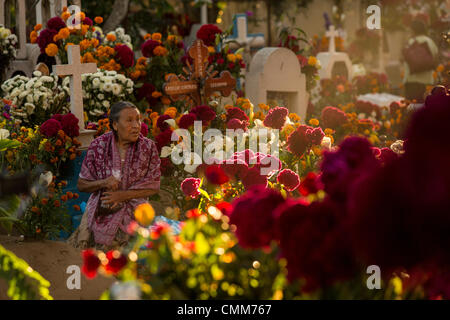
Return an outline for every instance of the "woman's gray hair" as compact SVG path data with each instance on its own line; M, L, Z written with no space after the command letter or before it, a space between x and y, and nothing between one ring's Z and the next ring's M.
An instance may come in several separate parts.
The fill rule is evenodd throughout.
M137 108L133 103L126 101L119 101L112 105L111 110L110 108L109 121L111 130L115 133L117 133L116 132L113 126L113 122L118 122L120 117L120 112L125 109L128 108Z

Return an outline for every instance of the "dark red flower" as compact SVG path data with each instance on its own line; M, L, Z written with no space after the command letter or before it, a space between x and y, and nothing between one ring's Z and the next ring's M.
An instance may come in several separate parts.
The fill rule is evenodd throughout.
M126 45L117 45L113 48L116 52L116 57L118 62L125 68L129 68L133 66L135 61L134 60L134 52Z
M247 116L243 110L237 107L227 108L226 120L227 122L231 120L232 119L237 119L243 121L249 121L249 117Z
M287 150L297 156L300 157L306 152L310 144L310 140L308 136L307 135L307 131L309 127L304 125L300 125L299 127L288 136L287 143Z
M322 118L322 122L325 128L329 128L335 130L347 122L347 117L345 113L341 110L337 108L330 106L323 108L321 118Z
M162 131L164 131L170 128L170 125L166 122L164 121L171 119L173 119L168 115L165 114L158 117L157 122L156 124L158 128Z
M235 159L231 158L231 159L224 160L220 166L229 177L233 179L242 179L247 173L248 169L248 165L244 160L235 158Z
M155 104L159 101L151 95L156 89L154 85L150 83L144 83L142 87L138 89L135 93L137 100L140 101L144 99L146 99L150 106L156 105Z
M181 188L184 194L189 197L194 198L201 194L198 190L199 187L201 182L201 179L195 178L186 178L181 184Z
M275 239L275 221L274 210L285 201L281 194L276 191L259 186L255 186L239 198L232 202L233 208L230 217L230 223L236 225L236 235L240 245L244 248L259 248L269 246L271 241Z
M80 136L79 135L79 121L75 115L71 113L69 113L61 117L61 125L62 129L65 133L67 135L72 138Z
M202 121L209 122L215 119L216 117L216 112L210 107L206 105L201 105L193 108L190 112L196 115L197 119L198 120ZM205 125L207 124L202 124Z
M93 26L93 21L88 17L84 17L86 18L82 21L83 23L83 24L91 26Z
M166 146L170 144L172 140L171 141L172 134L172 130L168 129L164 131L163 131L160 133L155 137L155 141L158 151L161 152L162 147Z
M218 203L214 206L216 207L225 215L230 217L233 207L229 202L222 201Z
M209 183L217 185L221 185L229 181L229 178L220 165L210 165L206 168L205 173L206 177Z
M172 171L173 171L174 167L169 157L165 158L161 158L161 162L160 167L161 171L161 175L166 176L167 176L171 175Z
M145 137L147 137L149 131L148 127L146 123L142 122L141 125L141 134Z
M121 271L126 265L128 261L127 260L126 256L120 253L120 252L116 250L112 250L108 252L107 251L106 258L108 259L108 263L105 265L105 269L107 273L113 274L115 275Z
M95 251L91 249L87 249L89 250L83 250L82 253L83 262L82 271L85 276L90 279L94 278L97 274L97 271L100 265L100 260L95 253Z
M58 131L62 129L61 123L58 121L54 119L49 119L42 124L40 128L40 132L44 135L49 138L53 137L57 135Z
M243 177L241 181L245 188L247 190L251 189L254 186L258 186L267 187L268 182L267 177L266 175L261 174L261 168L257 167L253 167L248 169L244 177Z
M37 43L40 49L41 53L45 53L45 50L48 45L52 43L54 43L53 39L56 34L57 36L58 32L57 31L50 29L45 29L40 32L38 37L37 39Z
M47 24L47 28L53 30L57 32L59 32L60 29L67 27L65 22L64 21L61 17L56 16L48 20Z
M156 47L160 45L161 44L157 41L149 39L141 45L141 51L143 55L143 56L148 58L154 56L153 51Z
M221 34L222 30L215 25L213 24L206 24L201 26L196 35L197 39L198 39L202 40L205 45L208 46L215 46L216 33L217 34Z
M185 114L180 118L178 126L183 129L187 129L192 126L193 126L195 121L197 118L197 116L193 113L187 113L189 114Z
M315 128L311 128L307 129L306 134L310 141L310 144L315 145L320 145L324 136L325 136L324 132L323 132L321 127L317 127Z
M310 194L314 194L323 189L323 186L320 180L320 178L317 174L313 172L309 172L306 176L301 182L299 187L299 191L303 196L307 196Z
M288 109L283 107L276 107L272 109L268 111L268 113L264 120L264 126L276 129L281 130L284 125L286 121L286 119L289 113Z
M62 121L63 115L61 114L56 114L52 116L51 119L54 119L60 122Z
M294 172L293 171L288 169L284 169L278 174L277 178L277 182L284 185L285 189L291 192L295 190L300 184L300 179L298 175Z
M248 122L246 121L242 121L238 119L234 118L235 119L230 119L227 123L226 128L227 126L227 129L237 130L240 129L244 131L247 131Z

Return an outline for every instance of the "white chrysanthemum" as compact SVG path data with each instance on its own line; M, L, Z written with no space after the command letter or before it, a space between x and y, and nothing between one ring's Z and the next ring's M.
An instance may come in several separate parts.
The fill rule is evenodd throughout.
M103 103L102 103L105 108L109 108L110 106L110 102L108 100L104 100Z
M112 87L113 94L117 96L121 94L122 90L121 86L117 84L114 84Z
M105 99L104 94L100 93L101 94L97 94L99 95L97 96L99 100L104 100Z
M33 72L33 76L36 77L41 77L42 75L43 74L39 71L37 70Z
M29 114L30 114L34 113L35 107L35 105L31 103L25 103L26 112Z
M99 88L100 84L100 80L98 78L94 78L92 81L93 88Z
M10 132L8 130L4 129L0 129L0 140L2 140L6 139L10 136Z
M103 88L103 91L107 92L111 92L113 87L113 85L109 83L106 83Z

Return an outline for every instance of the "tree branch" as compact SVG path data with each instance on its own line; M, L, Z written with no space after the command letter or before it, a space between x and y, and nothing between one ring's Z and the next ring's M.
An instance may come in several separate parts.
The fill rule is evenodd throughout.
M130 0L115 0L113 6L112 11L105 23L103 29L104 32L107 33L116 29L124 19L127 16L129 4Z

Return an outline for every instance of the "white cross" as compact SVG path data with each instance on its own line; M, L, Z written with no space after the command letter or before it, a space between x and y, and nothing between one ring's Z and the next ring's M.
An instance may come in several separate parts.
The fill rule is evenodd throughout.
M207 15L208 3L211 3L211 0L195 0L195 3L201 3L201 17L200 21L201 25L208 24L208 19Z
M332 24L329 28L329 31L326 32L326 36L330 38L329 43L329 51L330 53L334 53L336 52L335 45L335 37L339 36L338 35L338 32L336 31L334 26Z
M89 73L93 73L97 72L97 65L94 63L81 63L80 48L78 45L70 45L68 48L68 60L69 64L65 65L53 65L53 72L60 76L70 76L71 104L71 112L78 118L79 122L80 131L85 130L84 119L83 99L82 92L82 74Z

